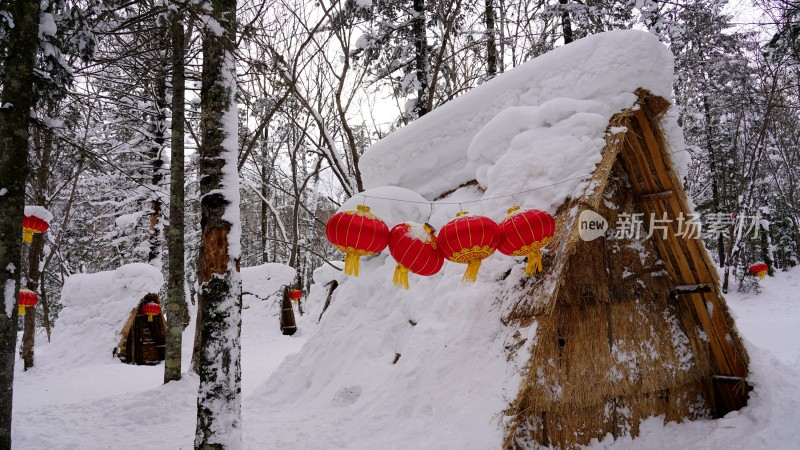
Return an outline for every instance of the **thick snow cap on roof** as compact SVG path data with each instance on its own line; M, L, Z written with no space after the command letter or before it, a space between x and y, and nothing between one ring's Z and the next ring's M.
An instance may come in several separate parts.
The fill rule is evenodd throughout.
M568 197L578 193L583 179L592 172L600 157L609 120L614 114L632 106L636 99L634 91L640 87L667 99L671 97L673 57L666 47L653 35L642 31L620 30L595 35L554 50L495 78L386 137L372 146L363 156L359 165L367 188L389 185L412 189L430 200L471 180L476 180L485 191L474 200L492 198L546 186L516 197L471 204L467 209L499 219L511 202L552 212ZM682 150L683 143L679 133L672 133L669 116L664 130L671 150Z

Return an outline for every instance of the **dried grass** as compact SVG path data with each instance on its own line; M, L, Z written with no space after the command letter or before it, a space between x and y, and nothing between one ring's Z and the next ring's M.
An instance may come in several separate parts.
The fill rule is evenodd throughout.
M503 448L528 448L533 443L570 448L607 435L638 435L639 421L655 415L663 415L666 422L708 416L713 409L713 399L710 393L713 368L708 344L699 330L699 320L687 301L673 298L674 284L653 242L646 239L617 239L610 236L589 242L582 241L576 231L579 212L587 208L600 213L613 226L620 212L641 212L618 156L625 142L625 131L608 136L602 159L582 196L568 201L557 210L555 236L546 247L543 275L524 280L518 292L505 292L505 296L518 298L505 317L505 322L525 327L536 321L536 336L518 396L505 413L510 417ZM638 90L639 103L663 141L657 119L669 108L669 101ZM626 110L613 118L609 127L625 127L635 112ZM736 346L744 351L727 309L722 308Z

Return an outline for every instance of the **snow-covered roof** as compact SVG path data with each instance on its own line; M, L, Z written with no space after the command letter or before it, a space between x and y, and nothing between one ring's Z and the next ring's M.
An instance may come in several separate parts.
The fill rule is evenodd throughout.
M673 56L654 35L642 31L621 30L599 34L564 46L500 75L377 142L363 156L359 164L367 189L389 185L413 190L430 200L474 179L486 190L471 200L492 198L546 186L513 199L483 202L478 206L470 205L468 209L499 219L512 202L553 212L566 198L578 192L582 180L591 173L599 161L609 120L614 114L632 106L636 100L635 89L642 88L664 98L671 98ZM679 134L671 133L668 125L665 130L671 147L684 145Z

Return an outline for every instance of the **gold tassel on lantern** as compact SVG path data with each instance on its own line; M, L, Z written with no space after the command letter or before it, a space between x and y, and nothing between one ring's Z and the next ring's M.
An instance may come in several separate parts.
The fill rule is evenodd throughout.
M23 316L25 315L25 306L23 305L18 305L18 315Z
M348 252L345 257L345 267L344 271L346 275L352 275L357 277L359 274L359 266L360 256L356 254Z
M481 259L473 259L468 262L467 268L462 278L462 282L469 282L471 283L476 281L478 272L480 268L482 261Z
M23 231L22 242L28 244L32 243L32 239L34 231L31 229L27 228L23 228Z
M527 276L531 276L538 272L542 272L543 268L541 248L545 246L550 238L546 238L541 241L536 242L526 248L527 252L527 263L525 273Z
M405 290L409 290L409 283L408 274L409 270L401 264L397 264L394 273L393 278L393 282L395 286L401 287Z

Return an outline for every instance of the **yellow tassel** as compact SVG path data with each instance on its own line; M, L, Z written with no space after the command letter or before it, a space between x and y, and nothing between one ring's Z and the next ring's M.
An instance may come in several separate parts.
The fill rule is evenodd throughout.
M537 249L527 255L527 263L525 273L527 276L531 276L538 272L543 271L542 256L541 252Z
M358 277L359 273L359 262L360 258L358 255L350 253L346 253L345 262L345 271L344 269L346 275L350 275Z
M18 315L23 316L25 315L25 306L23 305L18 305Z
M32 243L33 231L32 229L24 228L23 229L23 233L22 242L24 243L28 243L28 244Z
M153 315L149 314L148 315L148 322L152 322L153 320Z
M410 271L402 265L398 263L394 272L393 279L394 286L401 287L405 290L409 290L408 272Z
M758 272L758 274L759 278L763 280L764 279L766 274L767 274L767 271L760 271L762 272Z
M483 261L479 259L475 259L468 262L468 266L462 278L462 281L471 283L476 281L478 272L482 262Z

